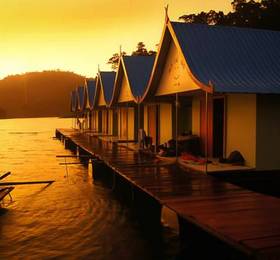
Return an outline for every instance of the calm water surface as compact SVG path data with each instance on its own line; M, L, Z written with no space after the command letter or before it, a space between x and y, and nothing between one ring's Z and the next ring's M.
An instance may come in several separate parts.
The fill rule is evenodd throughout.
M17 186L12 193L12 202L7 196L0 210L0 259L22 258L35 259L45 258L100 259L155 259L156 252L142 234L136 223L129 217L128 210L115 199L109 188L97 183L93 183L92 177L84 166L77 164L69 166L67 175L65 165L59 165L65 159L57 159L55 155L71 155L69 151L65 150L60 141L53 139L55 128L71 127L71 119L43 118L35 119L18 119L0 120L0 171L12 171L11 175L3 181L11 181L56 180L52 185L31 185ZM163 258L173 259L172 254L168 253ZM74 159L68 158L66 162L79 162Z

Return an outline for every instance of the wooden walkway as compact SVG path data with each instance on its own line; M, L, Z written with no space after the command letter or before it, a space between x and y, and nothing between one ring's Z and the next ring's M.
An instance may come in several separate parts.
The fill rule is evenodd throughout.
M126 147L100 140L96 137L91 137L71 129L58 129L56 133L57 137L69 140L88 153L100 159L117 173L138 189L155 199L161 206L165 206L176 212L179 218L179 222L184 222L209 235L231 247L236 249L251 259L280 259L280 199L250 191L208 175L192 172L188 172L176 164L168 165L152 157L126 148ZM205 245L201 244L201 251ZM188 239L192 239L191 234Z

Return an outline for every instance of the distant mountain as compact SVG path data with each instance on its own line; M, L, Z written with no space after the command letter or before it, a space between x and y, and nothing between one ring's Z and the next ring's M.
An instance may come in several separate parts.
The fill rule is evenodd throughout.
M79 85L84 83L84 77L80 75L71 72L55 71L44 71L42 72L32 72L19 75L8 76L0 81L0 118L31 117L62 116L66 116L70 115L70 92Z

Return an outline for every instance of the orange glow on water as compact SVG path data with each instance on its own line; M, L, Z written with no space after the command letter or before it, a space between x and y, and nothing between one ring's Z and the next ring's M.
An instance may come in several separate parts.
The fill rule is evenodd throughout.
M122 45L123 50L130 53L139 41L144 41L148 49L154 49L160 38L164 17L164 7L168 2L161 0L149 1L145 0L141 1L123 0L116 1L110 0L58 0L44 0L40 1L30 0L21 1L17 0L3 1L0 11L0 32L1 36L0 47L0 78L10 74L41 70L53 69L70 70L88 76L94 76L99 63L102 69L107 69L106 62L114 52L118 52L119 45ZM179 16L188 13L206 11L211 9L229 11L231 6L229 2L222 0L205 1L201 0L185 1L169 0L169 15L172 20L177 20Z

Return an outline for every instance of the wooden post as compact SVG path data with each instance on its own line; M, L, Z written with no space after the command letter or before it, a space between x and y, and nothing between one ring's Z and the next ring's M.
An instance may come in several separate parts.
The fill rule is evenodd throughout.
M209 92L205 91L205 110L206 126L206 132L205 149L205 161L206 159L205 168L205 172L207 175L208 171L208 133L209 129L208 124L208 93Z
M140 126L140 101L139 103L140 98L138 98L137 109L138 109L137 113L138 111L138 116L137 120L138 118L137 129L137 135L138 145L138 149L142 148L139 146L141 145L140 142L139 134Z
M175 133L176 149L176 162L178 159L178 108L179 104L178 97L178 93L176 93L175 109Z
M126 139L127 143L126 141L128 147L128 137L129 139L128 128L129 124L128 123L128 104L127 102L126 111Z
M109 135L109 109L108 108L104 108L106 109L106 115L107 119L106 122L107 122L106 125L107 123L106 128L106 134Z
M89 130L92 130L92 112L93 111L89 110Z
M94 111L94 120L93 118L94 124L94 132L98 132L97 127L97 120L96 111Z
M91 112L92 114L92 120L91 118L92 122L92 129L94 133L95 131L95 111L92 110Z

